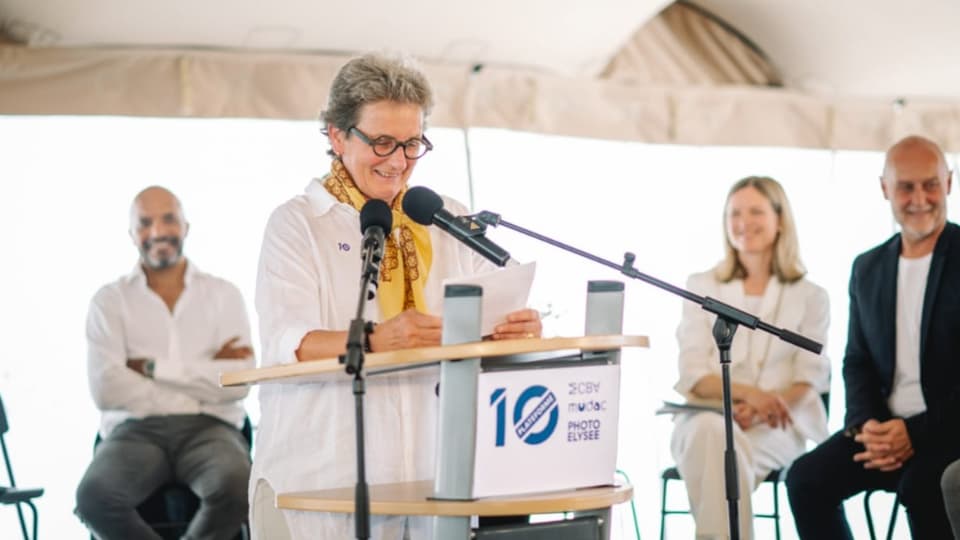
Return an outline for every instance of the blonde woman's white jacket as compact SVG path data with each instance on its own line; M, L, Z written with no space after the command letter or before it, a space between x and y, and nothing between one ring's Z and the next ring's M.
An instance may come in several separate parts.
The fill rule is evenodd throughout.
M736 383L749 384L767 391L782 390L797 382L809 383L814 391L792 408L793 428L806 438L818 443L827 437L826 412L818 395L829 390L830 366L828 357L803 350L763 331L740 327L735 335L731 349L731 380ZM826 345L829 322L829 302L827 293L823 288L804 278L793 283L782 283L774 276L768 284L762 298L759 311L754 314L766 323L795 332ZM712 333L715 316L691 302L684 302L681 322L677 331L679 350L679 379L674 388L686 396L701 378L710 374L720 375L719 355ZM736 279L723 283L716 279L713 270L692 275L687 282L687 288L698 294L711 297L741 309L745 309L746 301L742 280Z

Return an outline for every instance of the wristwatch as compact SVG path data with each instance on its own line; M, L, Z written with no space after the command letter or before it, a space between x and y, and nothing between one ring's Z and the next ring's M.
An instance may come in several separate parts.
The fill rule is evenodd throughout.
M376 323L371 321L367 321L364 326L364 335L363 346L364 352L373 352L370 341L370 336L375 330Z

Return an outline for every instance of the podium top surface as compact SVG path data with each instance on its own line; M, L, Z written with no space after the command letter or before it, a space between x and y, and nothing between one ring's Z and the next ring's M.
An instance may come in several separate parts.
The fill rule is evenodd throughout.
M552 513L601 509L630 500L633 494L632 485L621 485L532 494L486 498L470 501L455 501L430 499L433 493L433 481L425 481L375 485L370 485L370 513L376 515L486 516ZM352 513L354 509L354 487L327 490L283 493L277 494L277 507L282 509L342 513Z
M387 369L407 368L450 360L515 355L520 354L566 350L596 351L616 349L626 347L648 347L647 336L604 335L600 336L566 337L523 339L496 341L485 341L463 344L418 348L366 354L364 368L367 373ZM275 382L300 382L330 380L338 374L348 381L351 377L345 374L344 367L337 358L328 358L221 373L219 382L223 386L233 386Z

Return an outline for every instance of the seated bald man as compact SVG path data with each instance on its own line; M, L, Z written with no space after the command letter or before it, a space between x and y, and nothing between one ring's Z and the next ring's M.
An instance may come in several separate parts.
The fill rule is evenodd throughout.
M951 188L951 176L940 148L930 140L911 135L895 144L887 153L880 186L902 231L855 259L849 285L849 328L843 370L846 398L845 429L793 463L786 482L798 532L803 539L829 540L853 538L841 506L844 500L869 488L896 491L907 511L913 539L952 539L940 487L942 471L960 455L960 334L960 227L946 220L946 198Z
M100 288L91 301L87 322L89 384L94 401L102 413L99 431L102 440L76 491L76 513L94 535L103 540L156 539L160 538L140 517L135 509L159 487L170 482L187 484L202 502L183 537L193 540L231 539L236 536L248 512L247 489L250 466L248 443L240 431L246 416L242 404L247 388L220 388L219 372L254 367L249 324L241 294L233 284L201 271L181 254L188 227L180 202L169 190L154 186L143 190L134 199L130 213L130 234L141 256L130 273Z

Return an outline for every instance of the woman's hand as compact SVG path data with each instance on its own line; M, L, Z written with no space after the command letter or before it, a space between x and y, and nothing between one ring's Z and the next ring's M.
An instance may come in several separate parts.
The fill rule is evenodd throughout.
M766 423L771 427L779 427L785 429L792 423L792 418L788 407L784 399L778 394L754 388L745 396L743 401L754 409L756 415L761 421Z
M753 425L756 415L756 411L752 406L745 402L738 402L733 404L733 412L732 410L733 419L739 426L742 430L746 431Z
M442 321L440 317L424 314L413 309L409 309L396 316L377 325L369 337L371 351L380 352L402 349L440 345L442 333Z
M505 322L495 327L492 339L497 340L531 338L537 338L541 336L542 330L542 324L539 316L539 312L534 309L524 309L508 314Z

